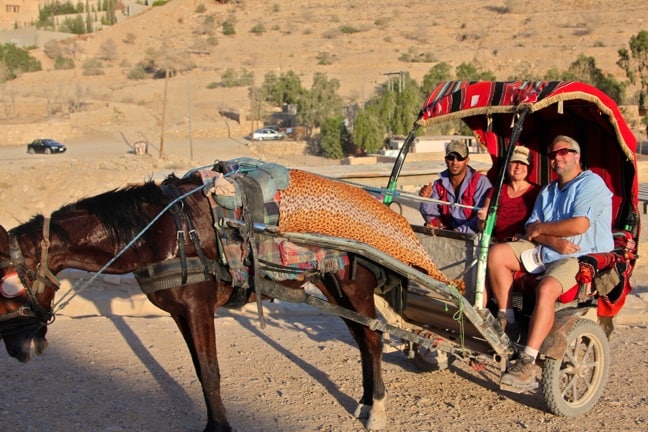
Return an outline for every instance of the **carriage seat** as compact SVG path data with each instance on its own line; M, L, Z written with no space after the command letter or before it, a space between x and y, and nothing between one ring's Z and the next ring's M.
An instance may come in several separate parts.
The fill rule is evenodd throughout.
M614 232L615 249L606 253L595 253L579 256L579 271L575 276L574 285L563 293L558 299L558 304L579 303L586 303L594 298L598 298L598 316L615 316L623 305L626 296L630 289L629 279L635 258L636 244L630 233L626 231ZM513 307L521 310L525 297L534 295L538 275L520 271L514 273L513 296Z

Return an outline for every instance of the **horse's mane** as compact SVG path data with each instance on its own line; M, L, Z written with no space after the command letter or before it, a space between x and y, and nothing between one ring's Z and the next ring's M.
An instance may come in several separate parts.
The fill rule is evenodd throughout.
M53 220L77 211L84 211L97 217L108 233L112 241L116 244L122 244L130 241L142 231L157 214L151 214L151 210L146 208L150 204L162 210L171 200L154 181L150 180L140 185L134 185L116 189L91 197L84 198L75 203L66 205L51 214ZM185 181L171 174L161 184L178 184ZM192 178L184 183L199 183ZM150 233L145 233L145 237Z
M123 244L129 242L145 228L157 214L152 214L150 209L145 208L149 205L153 205L161 211L172 199L164 194L162 188L153 181L149 180L142 184L113 189L95 196L84 198L74 203L65 205L52 213L50 231L65 243L69 242L70 235L56 222L64 217L68 217L77 212L83 212L97 217L106 230L113 244ZM28 221L12 229L13 235L29 237L36 248L38 245L44 219L43 214L37 214ZM200 176L194 175L180 179L171 173L162 183L162 185L173 184L192 184L197 186L202 184ZM145 233L143 237L147 237L150 233ZM189 213L191 208L185 208Z

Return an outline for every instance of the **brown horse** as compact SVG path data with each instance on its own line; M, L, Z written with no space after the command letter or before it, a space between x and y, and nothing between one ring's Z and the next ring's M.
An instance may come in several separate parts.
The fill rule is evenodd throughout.
M213 318L217 308L226 305L241 294L222 259L214 229L215 217L200 176L194 174L182 179L170 175L160 186L152 182L108 192L62 207L47 218L40 215L8 232L0 226L0 275L2 282L0 293L0 334L10 355L23 362L30 360L31 346L39 355L46 347L47 324L53 320L52 306L58 284L55 274L66 268L118 274L140 271L154 263L183 262L195 256L202 265L205 275L197 280L189 278L184 264L179 271L182 282L163 289L144 290L151 302L171 314L186 341L204 394L208 415L205 431L230 431L220 391L220 375ZM287 231L302 223L307 216L298 212L306 208L316 212L317 205L309 204L303 190L318 191L319 197L331 191L340 203L336 204L330 196L321 201L328 207L343 206L337 211L353 218L348 201L363 201L366 205L356 212L389 227L390 244L416 241L407 223L362 190L292 170L290 187L281 193L280 219L290 212L293 220L286 216L283 229ZM349 254L350 262L344 272L310 273L309 278L330 302L372 318L377 317L373 296L378 281L375 272ZM367 429L381 429L387 421L384 408L385 388L381 372L382 339L378 333L361 324L345 320L360 349L362 370L363 389L356 415L368 415ZM434 271L434 266L423 257L400 257L419 267ZM255 300L253 276L243 302ZM303 281L281 281L284 286L299 289ZM326 223L319 220L314 227L304 227L317 232ZM360 230L379 238L376 228ZM403 231L402 239L394 242L394 234ZM331 228L324 227L324 234L331 234ZM173 205L181 197L183 206ZM354 200L345 199L350 193Z

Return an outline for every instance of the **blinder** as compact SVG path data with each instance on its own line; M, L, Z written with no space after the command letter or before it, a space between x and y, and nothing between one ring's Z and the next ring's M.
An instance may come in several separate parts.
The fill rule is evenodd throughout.
M0 289L0 296L9 299L16 298L27 293L27 301L14 311L0 315L0 337L16 334L31 330L36 331L42 326L51 324L55 319L55 315L40 304L37 295L44 293L47 285L57 291L61 284L47 266L49 243L49 218L44 218L43 233L43 239L41 243L41 258L36 271L30 270L27 265L17 240L13 235L9 235L9 249L10 259L0 262L0 268L13 267L14 271L9 271L2 280L2 285Z

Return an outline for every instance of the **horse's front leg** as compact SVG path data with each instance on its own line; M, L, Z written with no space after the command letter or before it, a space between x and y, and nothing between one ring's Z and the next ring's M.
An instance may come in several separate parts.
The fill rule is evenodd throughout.
M354 414L358 418L367 418L365 426L368 430L379 430L385 427L387 422L385 402L386 396L386 391L382 375L382 353L383 345L382 338L378 332L372 330L365 326L351 322L346 322L352 335L358 344L360 350L363 382L363 394Z
M201 383L203 394L208 411L208 422L203 432L232 431L227 419L225 409L222 399L220 389L220 373L218 361L213 311L209 308L200 307L200 310L193 311L187 317L187 323L193 344L195 354L192 354L196 371Z
M184 287L182 293L172 293L173 289L157 293L162 295L148 297L158 306L171 313L189 349L197 376L200 382L207 410L207 424L203 432L228 432L232 430L227 419L225 410L220 391L220 372L218 363L214 319L214 301L209 301L213 296L213 286L207 285L207 287L190 286Z

